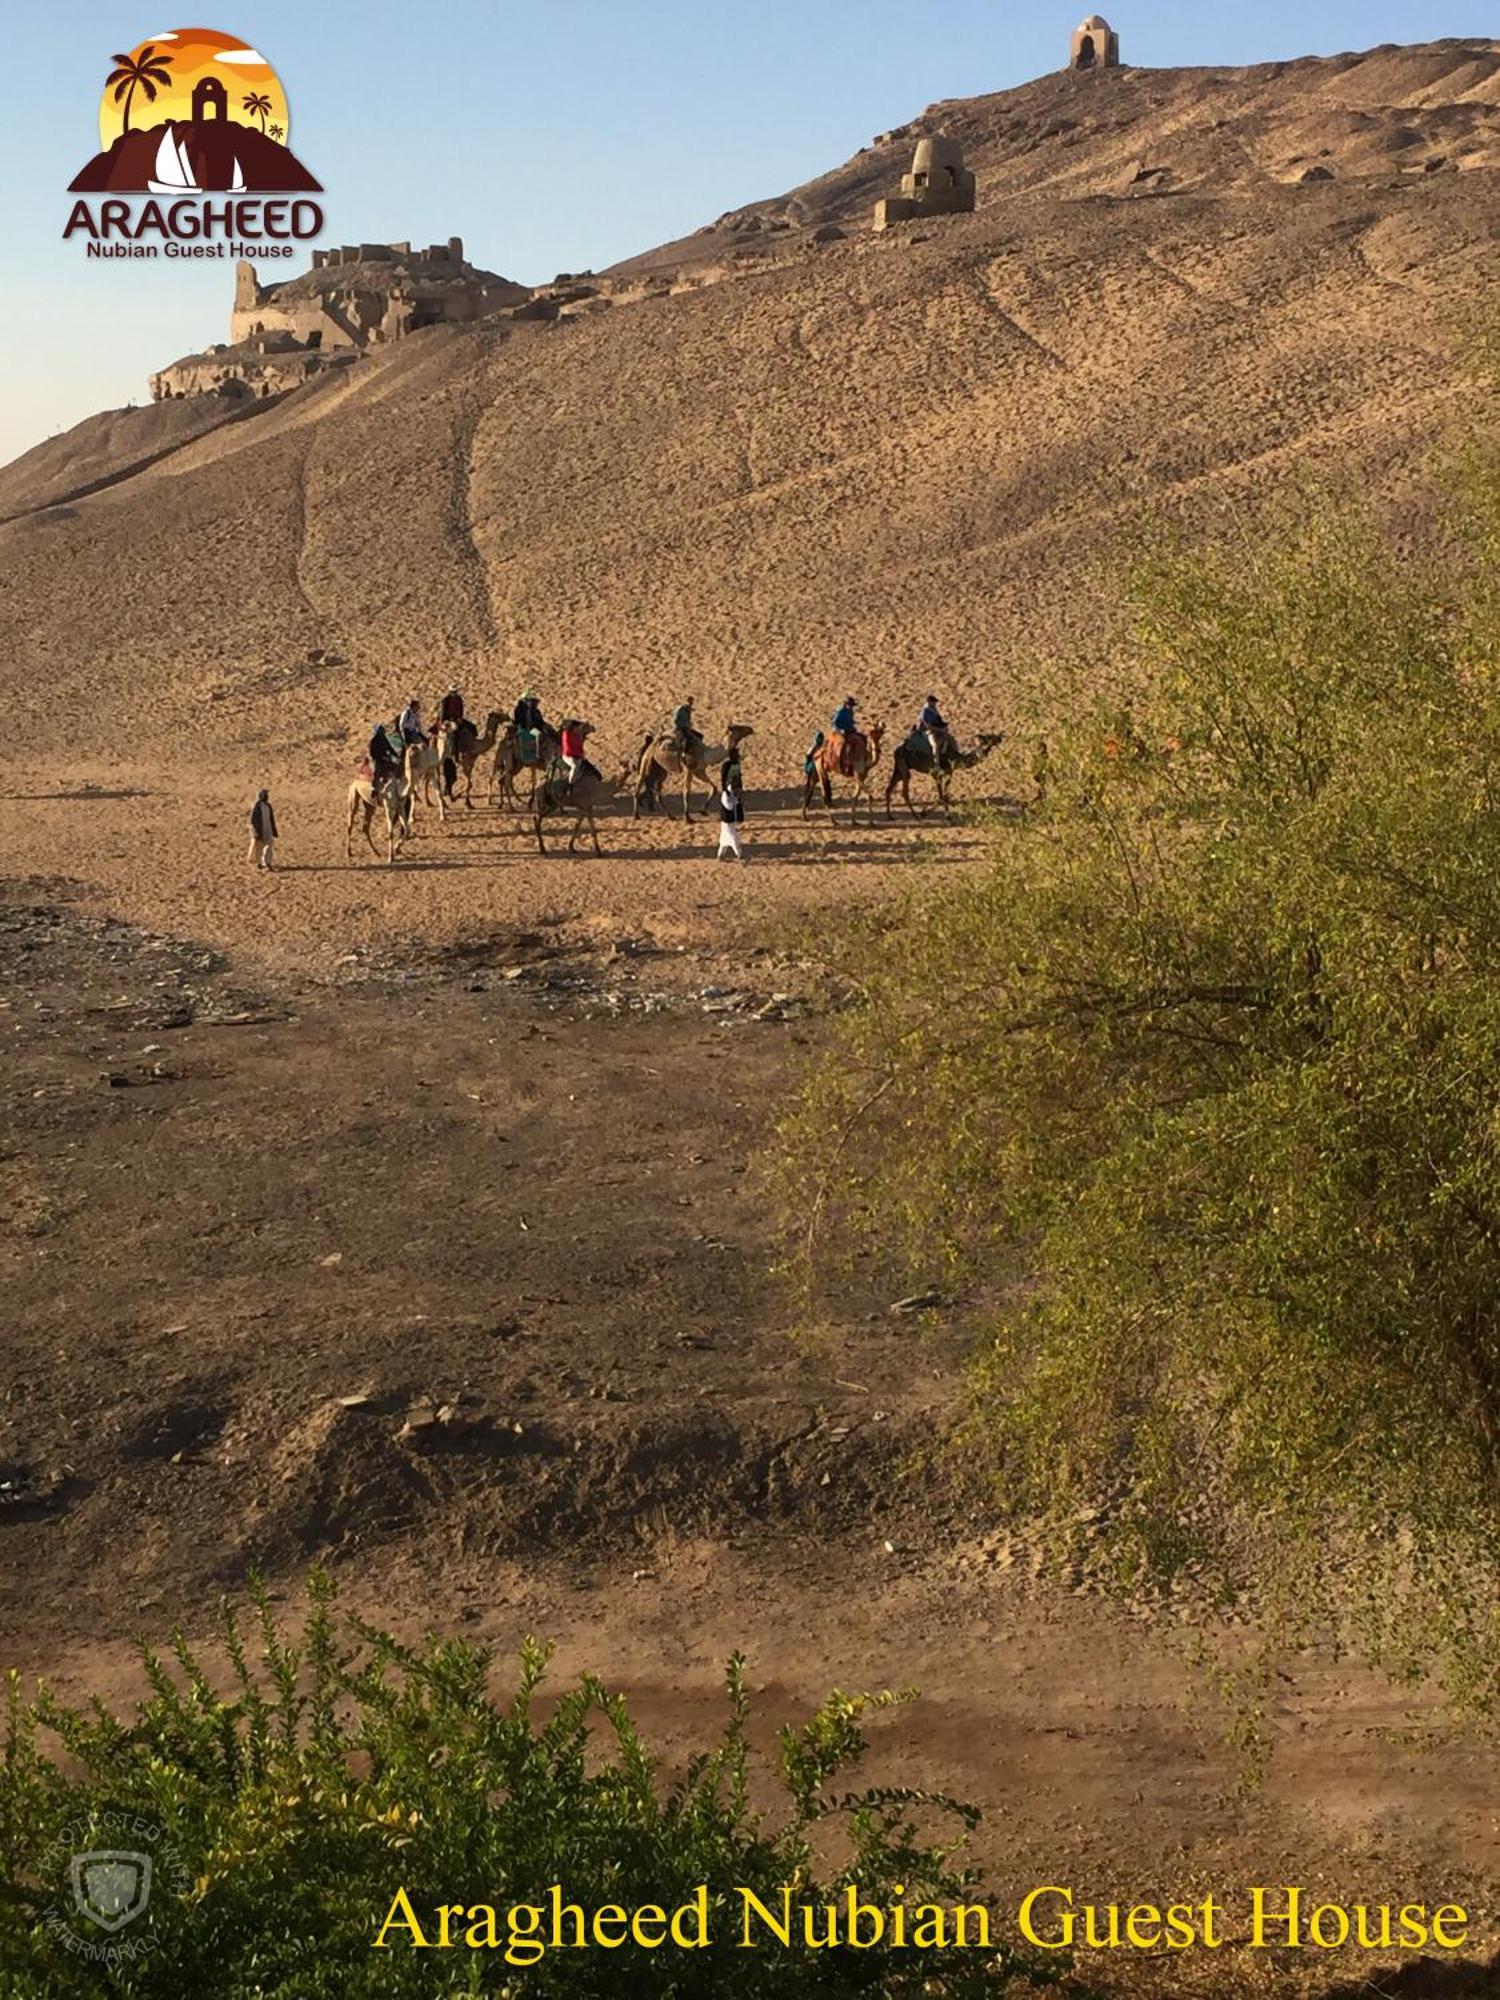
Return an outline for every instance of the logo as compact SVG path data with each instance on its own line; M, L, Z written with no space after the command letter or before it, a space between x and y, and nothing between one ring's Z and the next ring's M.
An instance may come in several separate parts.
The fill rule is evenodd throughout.
M117 53L105 83L99 114L100 150L69 184L74 193L130 193L176 196L216 193L319 193L322 187L289 148L289 104L280 80L261 54L235 36L197 27L160 34L124 54Z
M71 1856L71 1876L75 1901L80 1912L107 1933L119 1930L143 1912L149 1900L152 1877L152 1857L134 1851L96 1850Z
M161 32L110 58L99 110L99 150L69 183L76 199L62 235L84 235L90 257L282 257L293 255L292 245L321 233L323 209L312 199L323 187L291 149L289 100L280 79L260 51L236 36L204 27Z

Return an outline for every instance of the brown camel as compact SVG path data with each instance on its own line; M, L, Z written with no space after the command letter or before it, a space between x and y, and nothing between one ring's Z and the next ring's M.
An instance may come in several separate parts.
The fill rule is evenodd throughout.
M518 732L515 722L506 722L495 750L490 789L492 801L498 791L503 805L520 808L516 787L516 778L523 769L529 771L531 788L525 809L534 809L539 774L546 772L559 751L560 739L557 732L548 725L542 730L538 746L538 761L529 765L522 764Z
M573 813L574 821L567 852L574 853L580 832L587 826L596 856L601 854L596 821L596 811L616 796L632 781L632 766L627 763L618 776L606 780L591 765L582 769L570 786L559 770L556 775L550 774L537 786L533 808L534 823L540 852L546 855L543 827L544 819L555 814Z
M387 863L393 864L401 846L411 831L412 791L405 771L392 773L377 794L372 778L361 773L350 786L348 797L348 819L346 829L346 859L352 859L352 839L355 821L362 811L364 836L372 852L378 853L371 831L375 813L383 808L387 827Z
M684 823L691 823L691 785L696 781L705 787L711 796L717 792L717 769L754 731L750 726L734 724L727 727L724 745L695 744L690 756L684 756L673 734L648 736L641 752L636 777L633 817L638 817L642 799L655 806L666 779L682 775Z
M975 750L965 752L952 748L940 763L935 763L931 744L924 731L915 730L895 749L885 795L887 818L891 817L891 799L899 785L905 803L915 818L924 816L926 810L913 805L909 783L914 774L933 777L939 807L946 818L951 819L950 797L952 778L957 770L975 768L1003 742L1003 732L977 735Z
M851 826L857 824L860 800L865 800L870 825L875 823L875 807L870 781L880 758L885 724L877 722L862 732L855 732L849 740L847 770L842 761L843 744L833 739L825 740L811 755L812 770L807 774L803 810L805 820L816 792L820 789L824 805L834 813L834 785L852 783Z
M501 729L502 715L492 710L487 717L484 732L480 733L477 724L470 720L459 722L454 733L452 755L465 782L464 804L472 811L472 788L476 765L494 749Z

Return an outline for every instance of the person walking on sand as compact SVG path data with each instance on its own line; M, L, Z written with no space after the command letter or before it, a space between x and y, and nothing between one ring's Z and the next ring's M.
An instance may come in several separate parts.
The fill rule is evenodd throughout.
M273 866L273 849L278 833L274 812L267 789L262 787L250 814L251 837L247 859L251 865L269 871Z
M717 859L732 858L743 862L745 858L742 847L740 829L744 822L743 781L738 755L732 752L722 765L720 773L720 827Z

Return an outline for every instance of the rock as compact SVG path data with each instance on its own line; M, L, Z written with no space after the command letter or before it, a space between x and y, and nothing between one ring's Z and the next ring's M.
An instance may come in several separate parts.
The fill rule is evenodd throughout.
M343 1258L343 1252L332 1252L319 1260L321 1268L330 1269L341 1265Z
M420 1439L425 1441L438 1424L438 1413L429 1406L415 1406L409 1412L397 1436L397 1442L408 1442Z
M890 1307L891 1313L905 1315L945 1307L950 1303L945 1294L935 1288L930 1289L895 1302Z
M815 244L822 244L845 240L845 232L838 224L829 223L822 226L813 232L811 239Z
M367 1409L373 1405L373 1399L370 1395L363 1393L340 1396L337 1400L340 1407L352 1411Z
M1326 166L1318 165L1307 169L1300 175L1300 184L1305 186L1320 183L1330 182L1334 180L1335 176L1332 170Z

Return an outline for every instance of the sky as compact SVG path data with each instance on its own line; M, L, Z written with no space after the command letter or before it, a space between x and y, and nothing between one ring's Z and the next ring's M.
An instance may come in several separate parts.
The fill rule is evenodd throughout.
M3 127L5 311L0 312L0 463L98 410L148 400L151 371L227 335L233 266L86 260L80 239L62 242L71 179L97 147L100 96L114 54L181 27L210 27L242 39L272 65L288 95L293 148L325 188L326 242L463 238L470 261L525 283L594 267L682 235L742 202L778 194L840 163L878 132L909 120L935 99L1000 91L1064 64L1070 28L1092 5L1009 0L591 0L322 0L214 0L208 17L148 18L136 0L67 0L67 6L15 9L6 40L15 88ZM1200 0L1118 0L1107 8L1127 62L1147 66L1238 64L1496 31L1492 9L1476 0L1264 0L1254 7L1209 7ZM263 279L306 268L302 261L261 267Z

